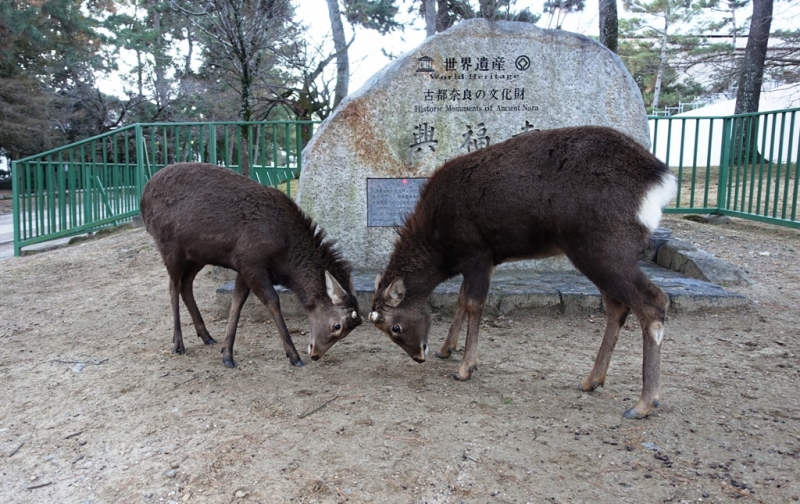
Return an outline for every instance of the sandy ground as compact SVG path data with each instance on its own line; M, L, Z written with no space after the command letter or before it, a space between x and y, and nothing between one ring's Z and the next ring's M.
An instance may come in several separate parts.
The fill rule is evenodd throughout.
M461 356L418 364L366 322L320 360L297 370L288 364L272 324L242 321L236 344L237 369L224 368L218 348L202 346L183 310L186 356L171 355L171 319L166 274L150 237L138 228L49 252L0 261L0 502L92 502L495 503L558 502L790 502L800 500L800 361L800 295L800 232L738 221L724 226L709 226L671 217L663 222L681 237L745 269L752 283L731 289L747 294L754 303L745 311L669 316L662 363L662 407L646 421L623 420L621 414L638 396L641 386L641 335L633 319L624 327L604 389L584 394L574 388L591 368L603 332L602 312L577 316L529 315L485 319L479 348L480 370L466 383L450 380ZM202 312L211 313L216 282L207 270L199 275L194 288ZM298 349L306 348L307 321L300 317L287 320ZM431 329L431 345L439 346L450 320L440 318ZM213 337L223 339L225 321L205 316Z

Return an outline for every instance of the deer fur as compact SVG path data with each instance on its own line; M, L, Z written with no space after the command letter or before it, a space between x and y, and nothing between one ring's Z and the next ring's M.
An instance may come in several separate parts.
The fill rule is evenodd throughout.
M468 319L464 354L455 379L467 380L478 367L477 346L480 320L495 265L517 260L541 258L563 254L600 289L606 313L606 330L593 368L579 388L586 392L603 385L619 332L631 310L638 317L643 333L643 390L637 403L624 414L628 418L645 418L659 403L660 354L667 301L666 295L644 275L637 262L660 218L662 209L676 194L676 180L667 167L633 139L611 128L588 126L531 132L448 161L432 175L422 191L413 213L406 218L385 271L377 276L370 320L419 363L425 361L430 320L428 297L439 283L458 274L463 275L456 314L437 356L446 359L456 348L463 321Z
M156 173L145 186L141 202L141 215L147 230L153 237L170 277L170 290L174 322L173 335L173 353L185 354L179 315L179 294L183 299L199 337L208 345L217 343L208 333L193 296L193 280L204 266L210 264L237 271L225 341L221 351L225 366L234 367L233 346L241 310L251 290L267 308L278 330L287 356L295 367L303 365L281 314L279 298L274 286L282 285L292 290L309 313L310 333L309 355L315 361L361 322L351 276L352 268L325 238L325 233L314 224L286 194L224 168L202 163L181 163L168 166Z

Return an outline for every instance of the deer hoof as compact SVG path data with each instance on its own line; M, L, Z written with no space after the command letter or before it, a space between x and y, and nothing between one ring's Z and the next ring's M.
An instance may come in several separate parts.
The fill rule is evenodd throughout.
M217 341L212 337L208 336L207 339L203 339L204 344L207 345L213 345L217 344Z
M185 355L185 349L183 345L181 344L182 345L177 345L173 347L172 353L175 354Z
M605 384L599 381L593 381L589 382L585 381L580 383L577 387L580 390L584 392L590 392L595 390L599 387L605 386L603 385Z
M468 369L468 374L465 375L467 376L462 376L459 372L453 375L452 374L452 379L456 380L457 381L465 381L470 379L472 373L476 371L477 370L477 366L470 366Z
M647 414L642 414L638 412L637 412L635 408L631 408L624 412L623 417L626 419L643 419L647 417Z
M651 411L660 406L658 399L654 399L649 409L648 407L646 412L642 413L637 410L635 406L621 415L629 420L640 420L643 418L647 418Z
M451 354L449 351L446 353L440 352L442 351L438 351L435 353L436 357L437 357L441 359L445 359L449 358Z
M292 363L293 366L298 367L303 367L304 365L304 364L301 359L296 360L298 361Z
M223 362L226 367L231 368L235 368L235 364L233 359L231 358L223 358Z

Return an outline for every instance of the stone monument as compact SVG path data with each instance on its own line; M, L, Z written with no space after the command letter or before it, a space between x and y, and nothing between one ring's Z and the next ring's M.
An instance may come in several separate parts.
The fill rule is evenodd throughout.
M649 147L649 131L645 108L638 88L619 58L597 42L583 36L559 30L546 30L524 23L477 19L463 22L428 39L416 49L395 60L348 97L320 127L303 152L303 166L297 199L300 206L335 239L345 258L360 268L381 269L387 264L395 239L394 228L412 208L421 186L429 175L448 159L497 143L529 130L581 125L608 125L628 134ZM568 261L550 259L543 262L525 262L530 267L549 269L570 268Z

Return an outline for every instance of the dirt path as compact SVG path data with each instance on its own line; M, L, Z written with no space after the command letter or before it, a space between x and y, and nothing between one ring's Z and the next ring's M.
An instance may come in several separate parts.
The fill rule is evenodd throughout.
M0 260L0 502L210 502L492 503L559 502L790 502L800 500L800 394L800 324L797 320L800 303L800 232L741 222L715 228L670 217L665 223L681 237L747 270L752 284L734 288L755 300L751 310L669 318L663 355L662 408L646 421L624 421L620 414L636 400L641 386L641 335L633 320L623 330L605 388L587 395L573 388L590 369L603 332L602 313L571 317L522 316L486 320L481 335L479 371L465 384L449 379L460 357L417 364L368 324L361 326L319 361L297 370L287 363L272 325L243 321L236 344L237 369L223 367L218 349L202 346L183 311L187 355L171 355L171 322L166 274L149 236L139 228L43 254ZM216 284L206 271L195 282L201 312L210 313ZM288 321L298 348L305 348L307 321L295 317ZM442 342L449 320L437 320L431 332L432 345ZM225 321L206 317L211 334L222 339Z

